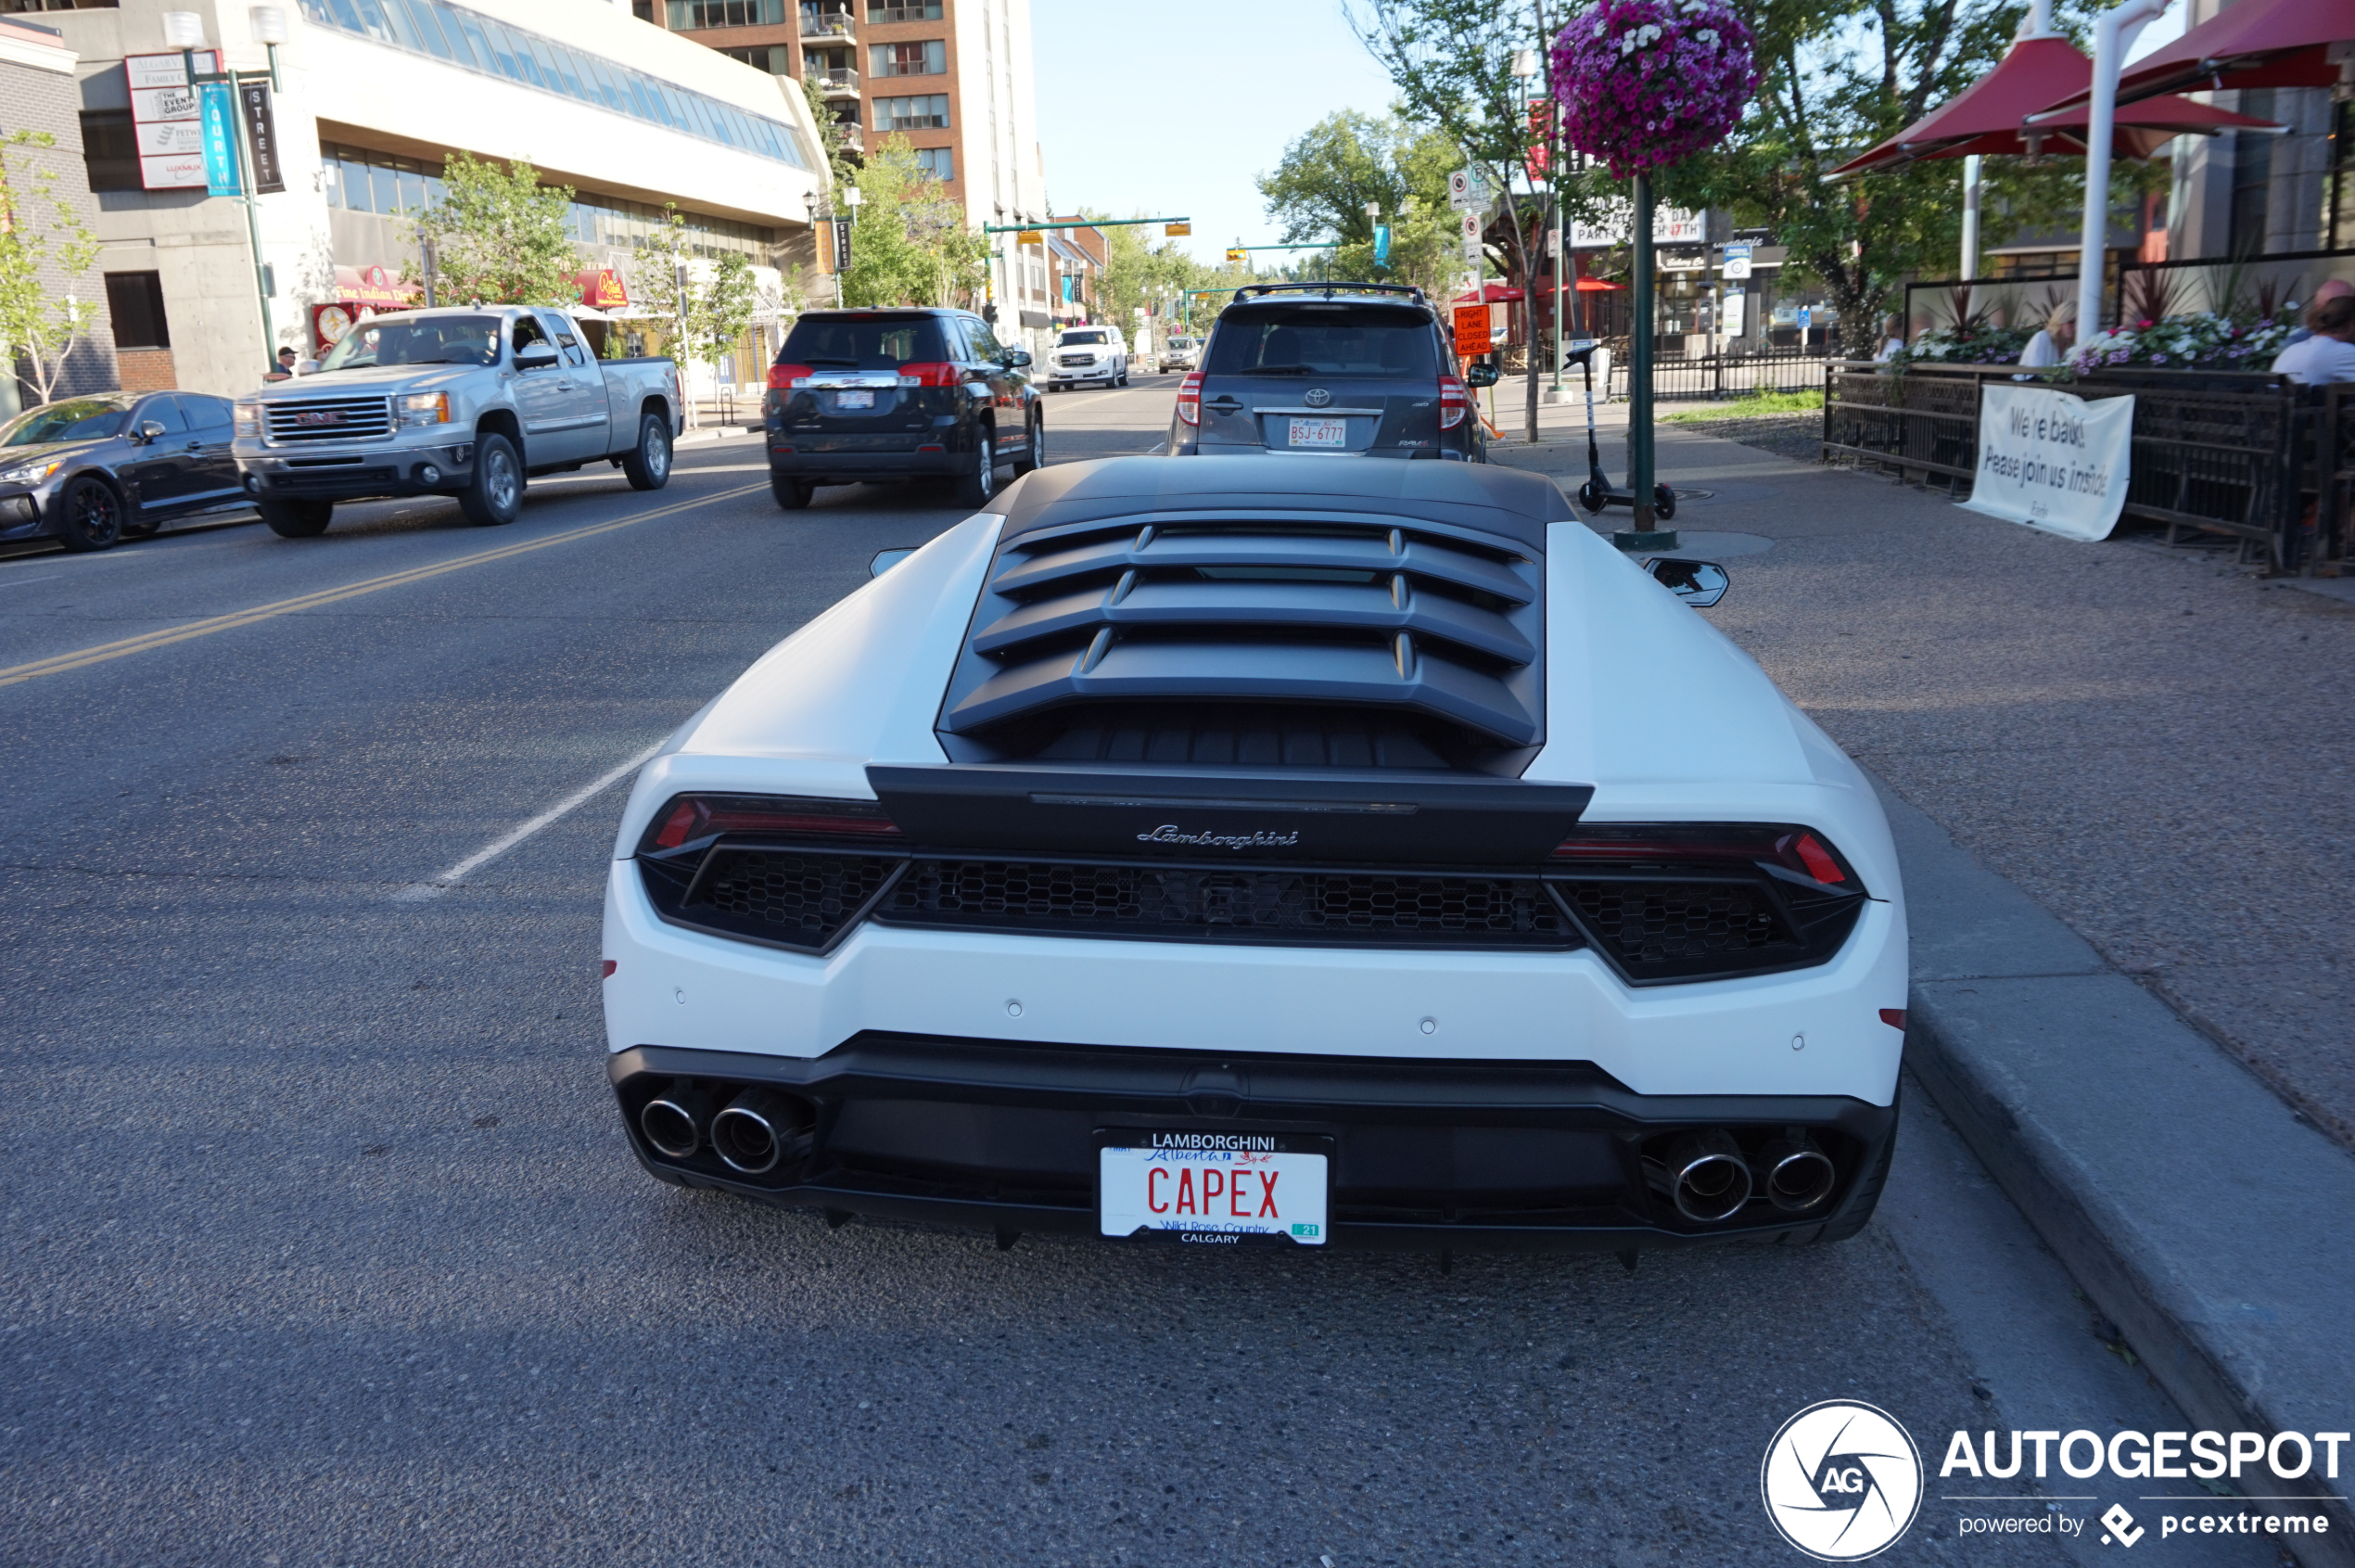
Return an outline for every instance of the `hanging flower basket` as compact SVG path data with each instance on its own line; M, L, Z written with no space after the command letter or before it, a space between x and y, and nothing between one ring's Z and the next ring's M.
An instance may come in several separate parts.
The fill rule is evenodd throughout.
M1618 180L1676 164L1722 140L1738 124L1759 83L1750 30L1725 0L1600 0L1576 13L1559 35L1551 54L1552 88L1569 147L1604 161Z

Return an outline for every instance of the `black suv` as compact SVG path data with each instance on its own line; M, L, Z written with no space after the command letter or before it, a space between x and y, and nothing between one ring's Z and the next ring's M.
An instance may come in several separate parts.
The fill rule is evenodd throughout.
M1278 453L1486 461L1484 436L1471 391L1496 381L1495 367L1483 364L1459 373L1447 332L1419 289L1403 285L1328 283L1245 286L1216 318L1198 369L1187 376L1178 395L1167 450L1172 456Z
M1043 412L1025 351L1000 346L986 323L971 312L936 307L808 311L795 323L770 374L764 411L773 494L782 508L805 508L815 486L925 476L955 478L960 504L979 508L995 493L998 465L1010 464L1017 477L1043 464Z

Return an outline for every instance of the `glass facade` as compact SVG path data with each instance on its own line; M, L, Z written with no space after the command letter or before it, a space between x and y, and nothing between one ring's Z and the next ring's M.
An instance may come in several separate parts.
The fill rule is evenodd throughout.
M416 212L443 196L439 164L367 150L323 143L322 163L326 198L331 207L391 216ZM658 208L584 192L569 205L567 227L576 243L592 249L641 249L668 243L664 215ZM688 214L686 234L690 253L715 258L726 252L742 253L757 264L770 264L775 237L772 230L725 219Z
M805 170L819 164L796 126L758 115L568 46L554 39L502 24L490 17L437 0L301 0L303 14L313 24L604 108L637 120Z

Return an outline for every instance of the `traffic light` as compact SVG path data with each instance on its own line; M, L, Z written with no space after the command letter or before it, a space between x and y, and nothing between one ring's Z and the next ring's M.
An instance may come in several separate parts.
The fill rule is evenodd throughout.
M1246 252L1243 248L1236 247L1229 247L1226 252L1226 260L1229 262L1243 262L1246 258Z

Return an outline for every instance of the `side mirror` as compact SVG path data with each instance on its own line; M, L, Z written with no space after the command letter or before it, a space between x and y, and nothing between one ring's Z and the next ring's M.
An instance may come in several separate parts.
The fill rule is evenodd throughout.
M870 565L870 578L878 578L916 553L916 548L912 547L882 549L872 557Z
M1731 582L1726 570L1716 563L1672 558L1654 558L1645 567L1654 579L1697 610L1712 607L1724 597Z
M136 434L138 444L149 444L167 434L166 427L159 422L153 420L141 421L137 428Z
M1028 351L1017 348L1005 350L1003 356L1003 363L1011 368L1019 368L1030 365L1033 362L1033 356Z
M519 371L529 371L554 367L558 362L556 351L551 346L536 344L515 354L515 366Z
M1500 376L1498 367L1494 363L1480 363L1466 367L1463 379L1468 387L1475 389L1492 387L1498 382Z

